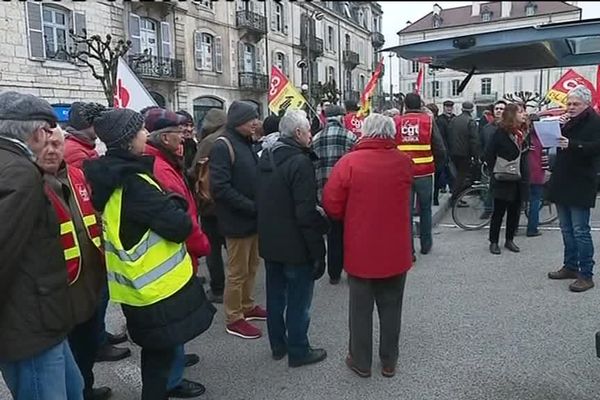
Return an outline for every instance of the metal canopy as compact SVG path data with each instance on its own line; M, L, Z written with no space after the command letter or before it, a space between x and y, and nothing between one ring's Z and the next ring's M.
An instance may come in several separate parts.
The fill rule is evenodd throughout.
M551 24L441 39L397 46L381 50L395 52L404 59L417 60L428 63L434 67L448 68L468 73L494 73L545 68L600 64L600 19Z

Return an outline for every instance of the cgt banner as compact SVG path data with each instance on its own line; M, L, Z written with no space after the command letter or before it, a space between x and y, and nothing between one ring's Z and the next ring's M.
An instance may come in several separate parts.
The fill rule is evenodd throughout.
M559 80L555 83L547 94L548 99L566 109L567 95L569 91L579 85L582 85L588 88L593 94L593 104L596 104L598 99L596 89L592 83L572 69L570 69L563 74Z
M288 79L279 68L273 65L271 71L270 84L268 96L268 105L270 110L275 114L279 115L289 108L296 109L301 109L306 104L306 100L298 90L290 83Z
M155 101L121 56L118 61L116 88L113 106L116 108L128 108L138 112L144 108L150 106L157 106Z

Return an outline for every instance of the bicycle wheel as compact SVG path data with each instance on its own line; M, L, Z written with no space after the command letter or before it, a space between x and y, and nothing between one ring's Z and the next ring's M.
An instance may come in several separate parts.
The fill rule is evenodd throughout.
M465 230L477 230L486 226L491 219L492 203L491 199L488 199L489 193L489 188L483 185L469 188L463 191L458 197L452 208L452 216L455 223L461 228Z
M558 214L556 206L552 203L548 201L544 201L540 204L539 219L539 225L548 225L554 222L558 219ZM529 209L528 205L525 209L525 214L528 219L529 217Z

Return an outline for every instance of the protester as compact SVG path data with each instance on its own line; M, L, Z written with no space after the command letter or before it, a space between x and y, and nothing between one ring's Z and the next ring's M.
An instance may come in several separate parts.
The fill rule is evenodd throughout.
M217 219L214 204L209 205L203 205L199 210L202 228L208 237L211 247L211 251L206 260L210 278L210 290L206 293L210 302L219 304L223 303L223 293L225 285L225 280L224 265L222 257L222 249L225 245L225 239L219 231ZM195 165L201 160L209 158L212 147L216 139L225 133L226 115L224 111L219 109L210 109L203 120L197 152L193 164Z
M411 231L410 225L409 202L413 176L411 159L405 153L397 151L395 141L396 130L392 119L378 114L374 114L366 118L363 128L363 137L354 150L342 158L335 166L324 190L323 201L326 212L330 217L343 221L346 236L344 242L345 268L349 278L349 323L350 329L349 354L346 361L349 368L361 377L371 376L373 304L377 304L380 321L380 354L383 376L390 377L394 375L398 358L402 303L406 273L411 267L410 237Z
M450 100L443 101L443 113L437 117L436 121L445 146L447 150L447 159L443 169L440 175L439 184L436 189L443 193L446 193L448 188L452 189L454 180L454 177L450 165L450 156L449 141L450 131L449 127L452 120L456 117L453 112L454 106L454 102Z
M255 189L256 180L257 156L252 147L252 137L258 124L258 113L256 107L244 102L234 101L228 110L226 130L222 140L215 140L210 153L210 188L216 204L216 213L220 232L225 237L228 254L228 266L226 276L224 295L224 308L226 319L226 331L230 334L246 339L255 339L261 337L261 330L247 321L267 319L267 312L255 303L252 294L254 290L256 273L259 265L258 240L256 220Z
M391 108L389 109L384 111L383 114L383 115L388 117L393 118L400 114L400 111L396 108Z
M439 115L439 109L436 104L432 103L430 103L425 106L425 108L427 108L431 112L434 119L437 120L437 119ZM439 127L438 128L439 130Z
M562 137L550 180L549 199L557 205L564 248L564 258L563 267L558 271L549 273L549 279L576 279L568 288L574 292L582 292L593 288L594 247L590 231L590 209L594 207L596 198L598 165L600 154L600 118L592 107L593 103L593 96L589 89L578 85L567 94L567 114L562 117Z
M413 189L411 197L411 209L416 200L418 205L420 242L420 254L428 254L431 250L433 244L432 229L432 210L433 180L436 167L441 170L446 160L446 151L443 141L433 117L427 114L421 106L421 99L419 95L414 93L408 93L405 98L406 113L395 118L396 138L398 149L410 157L414 165L413 170L414 174ZM413 244L413 258L415 253Z
M281 118L275 115L269 115L263 122L264 135L260 142L261 149L258 153L259 158L262 154L263 150L272 146L278 140L280 136L279 129L279 125Z
M163 109L152 109L145 115L145 128L149 133L144 154L154 157L153 176L164 191L179 195L186 200L188 206L187 211L192 223L192 232L185 242L187 251L191 259L195 276L198 269L198 258L210 254L210 244L207 238L198 225L198 215L195 200L186 182L184 171L184 156L179 152L185 139L185 131L188 120L185 116ZM205 392L204 385L183 378L184 367L193 366L199 362L199 357L195 354L185 354L183 345L177 347L175 358L167 387L169 397L187 398L198 396Z
M184 110L180 110L175 113L184 118L183 127L183 159L184 171L188 171L192 167L194 158L196 154L197 150L197 145L196 132L195 127L194 120L191 114Z
M75 167L67 167L64 161L65 138L61 129L58 127L53 129L37 159L37 164L44 172L45 191L54 209L60 224L61 232L61 243L65 256L74 321L76 325L69 335L69 343L75 360L84 379L84 389L83 394L85 400L98 400L107 399L112 395L109 387L93 388L94 380L93 367L98 349L99 335L101 335L100 324L97 314L102 312L98 307L102 291L106 285L106 275L101 243L102 228L91 202L83 173Z
M542 144L532 122L540 119L537 115L533 114L530 117L530 124L528 140L529 151L528 156L529 178L529 205L528 214L527 237L535 237L543 234L538 230L540 209L541 209L544 186L546 180L547 158L544 154Z
M481 152L480 145L478 140L477 125L471 114L474 109L473 103L467 101L462 104L462 114L452 119L449 128L448 146L450 158L456 169L456 176L452 193L452 201L454 202L458 196L469 184L468 179L471 168L471 164L474 159L479 159ZM459 204L459 206L464 206L464 204Z
M325 128L314 137L312 148L318 158L315 162L315 169L317 182L318 198L321 202L323 189L329 177L334 166L345 154L349 152L356 142L356 136L344 127L343 122L345 111L343 107L335 105L331 105L325 111L327 122ZM343 224L338 221L331 221L331 227L327 237L327 267L331 284L338 284L341 278L341 274L344 266L343 247Z
M57 124L57 118L48 102L31 95L8 91L0 94L0 190L0 218L2 222L0 230L0 313L0 370L6 384L14 399L22 400L35 399L54 399L83 400L84 382L68 343L67 336L74 326L73 305L69 296L67 271L63 249L59 240L60 227L54 209L44 193L42 174L34 162L44 147L48 136Z
M480 139L483 134L483 129L489 124L493 123L495 120L495 104L489 104L484 110L481 117L480 118L478 124L478 129L479 137ZM482 143L481 140L480 143Z
M64 161L71 167L81 169L85 160L97 159L99 155L96 150L97 134L87 116L91 113L104 111L106 107L97 103L74 102L69 111L69 118L66 130L67 134L64 140ZM107 281L103 286L96 316L98 320L96 325L101 332L93 337L97 337L97 350L95 354L96 362L113 361L118 361L131 356L130 348L117 347L114 345L128 341L126 333L112 334L106 331L105 318L109 300Z
M193 275L193 264L184 243L192 231L193 225L187 212L189 205L186 200L176 193L168 193L152 178L154 157L142 156L146 141L147 131L143 128L144 120L142 115L129 109L115 109L90 115L95 131L107 147L107 154L99 159L84 162L84 171L92 190L92 201L96 209L102 214L106 260L110 297L113 302L120 303L127 322L127 329L132 340L141 347L142 399L165 399L168 394L167 385L178 347L196 337L210 326L216 309L206 300L200 281Z
M326 358L327 353L322 349L313 349L309 344L308 335L310 307L313 295L314 281L323 275L325 268L325 246L323 236L327 232L328 223L326 217L317 210L317 199L316 180L312 162L316 157L310 149L311 139L310 124L304 111L288 111L280 121L281 138L264 151L259 162L257 182L257 200L259 247L260 255L266 260L267 321L269 337L273 358L278 360L288 355L289 367L295 367L320 362Z
M523 106L515 104L508 104L505 109L497 130L492 137L486 149L485 157L490 171L492 171L490 189L493 196L493 208L489 236L490 244L489 248L491 253L497 255L502 253L498 243L503 218L506 213L505 248L512 252L519 253L520 249L514 242L514 237L518 226L521 208L521 204L527 200L529 183L527 162L526 145L525 136L526 116ZM500 168L502 162L516 161L515 169L511 168L509 177L509 171L505 171Z
M490 123L486 124L480 131L480 135L479 139L482 152L486 150L487 145L491 140L491 139L498 128L498 126L502 118L502 115L506 106L506 102L503 100L498 100L494 105L493 110L494 120Z

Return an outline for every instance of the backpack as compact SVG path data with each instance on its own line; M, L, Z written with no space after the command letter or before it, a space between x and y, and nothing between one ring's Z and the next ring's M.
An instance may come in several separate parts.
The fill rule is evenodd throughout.
M198 160L194 168L194 174L195 178L194 187L194 195L198 209L201 211L206 211L214 206L214 200L211 195L209 178L210 174L209 165L210 161L209 157L204 157ZM233 165L235 161L235 153L232 145L229 139L223 136L219 136L215 141L222 140L227 145L231 161L231 165Z

